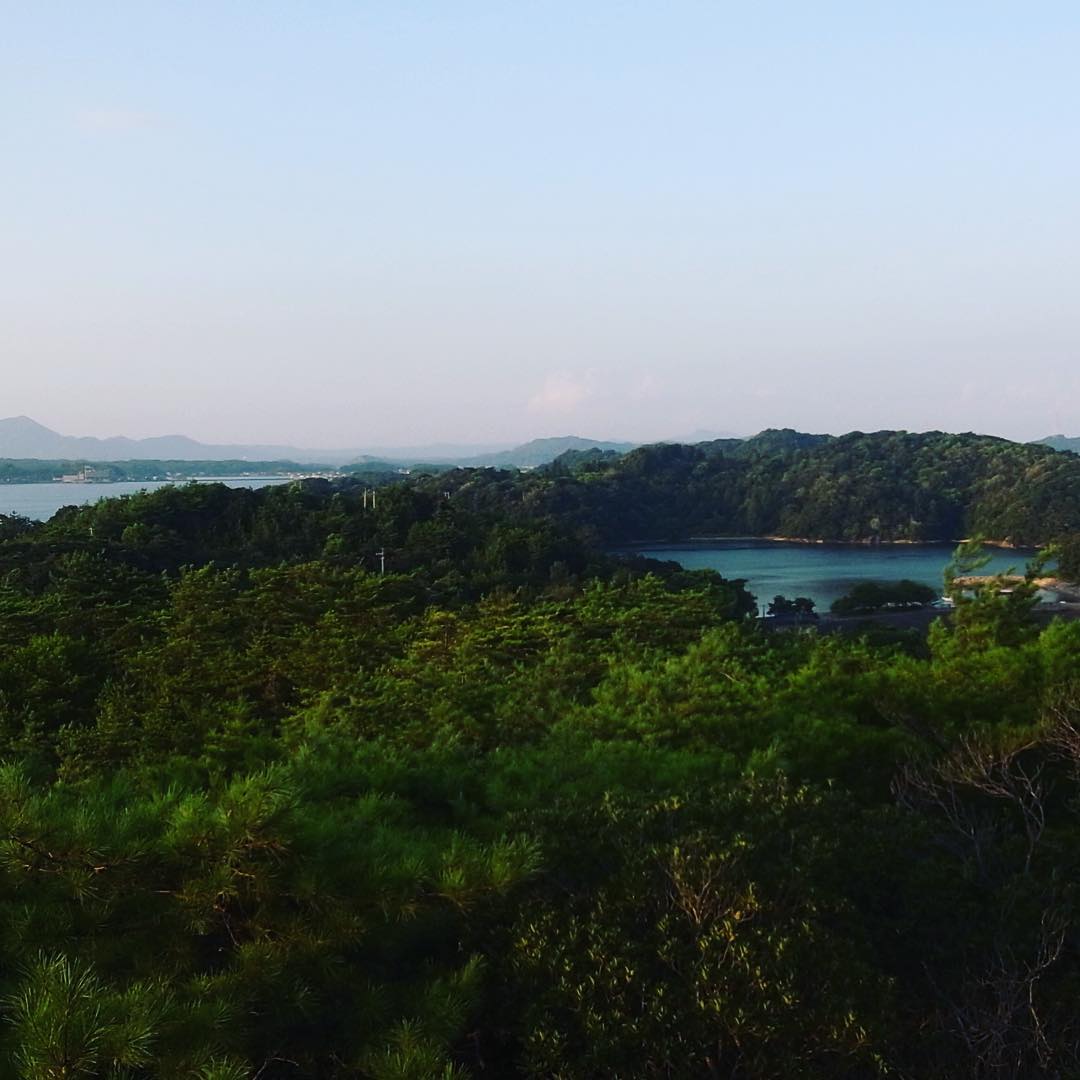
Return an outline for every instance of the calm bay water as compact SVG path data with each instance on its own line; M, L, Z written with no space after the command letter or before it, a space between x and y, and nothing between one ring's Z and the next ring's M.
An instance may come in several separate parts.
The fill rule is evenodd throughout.
M638 553L657 559L676 561L688 569L712 568L728 578L743 578L760 603L767 603L776 595L809 597L815 600L819 611L824 611L856 582L869 580L882 581L912 580L942 591L942 573L954 550L953 545L857 545L807 544L751 539L722 539L683 544L659 545L635 549ZM987 548L990 562L979 574L1003 573L1013 570L1021 574L1032 552Z
M133 494L142 491L151 491L169 485L167 481L71 484L55 482L51 483L11 484L0 485L0 514L21 516L36 520L46 520L63 506L88 504L106 498ZM245 487L254 488L291 482L292 477L240 477L242 478L202 479L200 483L218 482L234 488Z

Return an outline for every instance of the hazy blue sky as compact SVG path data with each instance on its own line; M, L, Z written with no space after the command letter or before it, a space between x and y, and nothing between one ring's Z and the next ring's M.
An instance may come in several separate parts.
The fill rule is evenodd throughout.
M705 428L746 433L771 425L820 430L939 427L1029 437L1080 430L1080 15L1076 3L856 2L395 2L14 1L4 4L0 56L0 416L24 412L66 433L148 435L179 430L208 441L283 441L318 446L517 439L563 433L649 439Z

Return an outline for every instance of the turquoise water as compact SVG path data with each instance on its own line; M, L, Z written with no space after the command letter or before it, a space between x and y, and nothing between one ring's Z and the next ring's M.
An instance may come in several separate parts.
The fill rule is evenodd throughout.
M61 483L0 484L0 514L21 516L36 520L46 520L63 506L90 504L102 498L117 497L142 491L151 491L169 485L167 481L70 484ZM232 488L242 487L253 488L290 482L291 477L242 477L217 480L205 479L199 483L221 482Z
M955 548L951 545L857 545L807 544L751 539L731 539L635 548L636 552L653 558L676 561L688 569L711 568L728 578L743 578L760 603L767 603L777 594L792 598L801 595L815 600L819 611L826 611L833 601L848 592L853 584L865 580L890 581L909 579L942 590L942 573ZM990 563L979 574L1022 572L1033 552L987 548Z

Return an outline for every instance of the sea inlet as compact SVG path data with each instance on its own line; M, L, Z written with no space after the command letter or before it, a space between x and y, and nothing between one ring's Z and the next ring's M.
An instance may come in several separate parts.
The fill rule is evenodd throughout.
M821 544L745 538L720 538L681 543L647 544L633 547L635 553L657 559L675 561L687 569L714 569L726 578L743 578L761 606L776 596L813 598L819 611L826 612L833 601L848 592L853 584L863 581L889 582L908 579L942 591L944 570L956 547L950 544ZM1030 550L985 547L989 562L978 574L1023 573L1028 560L1036 553Z

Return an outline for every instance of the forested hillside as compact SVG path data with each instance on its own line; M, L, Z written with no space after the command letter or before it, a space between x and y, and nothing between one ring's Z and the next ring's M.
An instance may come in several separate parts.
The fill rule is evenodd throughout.
M508 515L501 506L634 482L655 454L676 474L689 459L713 471L766 464L675 448L631 455L630 468L578 477L459 474L455 497L405 486L381 489L374 510L359 484L314 482L252 491L200 485L64 511L47 524L0 520L0 1069L7 1076L289 1080L293 1078L665 1077L1073 1076L1080 1058L1074 994L1079 983L1080 623L1030 624L1030 589L967 599L925 639L868 640L760 632L739 583L601 553L594 527L568 528L569 504L544 519Z
M950 541L974 535L1031 547L1080 530L1080 456L984 436L902 432L854 433L837 438L771 430L746 441L727 440L690 446L661 444L639 448L619 458L576 458L521 477L470 471L442 475L437 484L454 490L467 505L590 527L608 543L718 535L784 536L802 539L848 541Z

